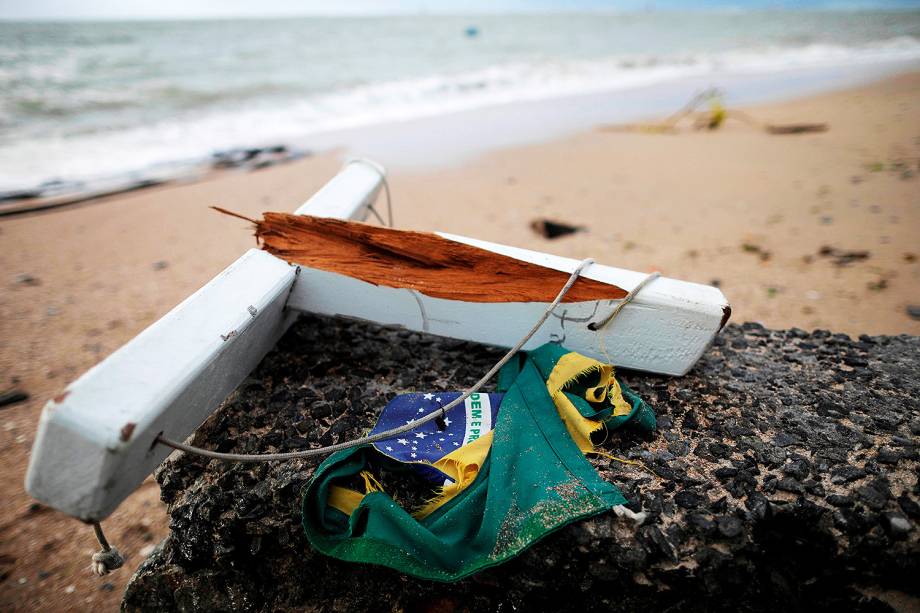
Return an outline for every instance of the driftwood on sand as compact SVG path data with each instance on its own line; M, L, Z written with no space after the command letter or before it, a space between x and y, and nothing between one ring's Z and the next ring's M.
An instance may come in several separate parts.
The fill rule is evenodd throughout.
M722 94L716 87L703 91L691 98L683 108L661 121L650 123L612 124L599 126L599 131L618 132L635 132L653 134L678 134L681 123L686 119L691 119L694 129L712 131L718 129L731 119L772 135L790 135L826 132L829 128L828 123L801 123L775 124L762 122L743 111L725 108L722 103ZM709 104L709 109L702 111L697 110L702 106Z

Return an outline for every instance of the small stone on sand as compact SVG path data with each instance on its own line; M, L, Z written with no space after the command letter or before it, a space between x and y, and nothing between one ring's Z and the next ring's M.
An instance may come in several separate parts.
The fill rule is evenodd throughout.
M15 278L15 283L20 285L31 286L37 286L41 284L40 279L28 273L18 273Z

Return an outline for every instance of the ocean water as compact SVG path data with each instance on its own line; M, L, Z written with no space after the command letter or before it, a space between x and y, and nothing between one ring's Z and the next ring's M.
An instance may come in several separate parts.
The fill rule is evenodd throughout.
M220 149L280 143L310 144L310 135L516 102L611 90L628 90L696 76L773 73L804 68L844 68L920 61L920 11L852 12L723 12L325 18L258 20L68 23L0 23L0 190L32 187L50 179L77 181L115 176L178 161L201 159Z

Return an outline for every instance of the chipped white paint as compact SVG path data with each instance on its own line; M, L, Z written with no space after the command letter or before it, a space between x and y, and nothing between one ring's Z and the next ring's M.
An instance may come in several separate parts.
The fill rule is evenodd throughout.
M299 310L361 319L456 338L511 347L545 310L545 303L469 303L433 298L409 290L380 287L345 276L306 268L298 269L262 251L252 250L156 323L69 386L66 392L46 406L40 422L25 485L30 495L67 514L87 520L103 520L171 451L153 443L159 432L174 440L186 439L257 364L288 327ZM669 374L683 374L693 365L721 327L728 307L723 294L715 288L662 278L651 283L599 334L590 330L587 324L604 319L616 302L602 301L562 304L527 347L558 340L574 350L597 357L607 357L620 366ZM367 165L350 164L295 213L362 220L382 187L381 176ZM443 233L447 238L568 273L579 264L574 260ZM630 290L646 275L596 264L585 271L587 277Z
M45 407L39 423L26 480L26 490L35 498L70 515L87 520L102 520L152 472L172 450L152 443L159 433L181 441L188 437L261 360L297 315L284 308L298 269L262 251L250 250L232 265L158 321L70 385L64 393ZM363 219L381 186L380 175L365 166L350 164L297 211L349 219Z

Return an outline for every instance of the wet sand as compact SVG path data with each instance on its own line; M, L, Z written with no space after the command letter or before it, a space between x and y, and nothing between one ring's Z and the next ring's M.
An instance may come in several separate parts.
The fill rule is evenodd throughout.
M733 321L755 320L771 327L825 328L850 334L920 334L920 322L907 315L908 305L920 305L920 76L914 73L851 90L745 109L760 120L775 122L829 122L828 133L773 137L736 122L716 132L685 131L672 135L587 131L555 141L494 151L458 165L435 169L393 167L390 179L398 227L449 231L577 258L592 257L606 264L720 285L734 308ZM341 165L341 156L332 153L253 172L226 172L194 184L149 189L35 215L0 220L0 389L23 388L32 399L0 409L0 483L6 493L0 506L0 609L116 607L124 584L146 550L168 533L156 485L150 480L104 524L111 541L129 556L127 567L100 581L86 571L95 545L90 528L32 503L21 487L41 405L79 375L150 324L254 244L246 223L219 215L207 208L216 204L252 217L265 210L292 211L332 176ZM529 223L540 216L587 227L586 231L551 241L534 234Z

